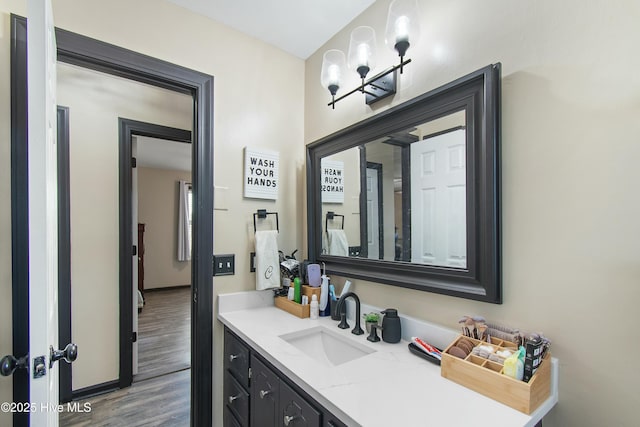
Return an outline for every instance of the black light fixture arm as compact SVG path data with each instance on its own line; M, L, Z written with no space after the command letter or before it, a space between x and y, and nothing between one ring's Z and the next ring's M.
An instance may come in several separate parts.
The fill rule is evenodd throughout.
M347 97L356 92L360 92L366 94L368 97L367 104L370 104L385 97L395 93L395 78L393 81L393 87L389 88L382 84L377 83L392 73L399 69L402 70L404 66L411 62L411 59L407 59L396 65L388 69L366 81L363 80L362 84L349 92L337 98L332 97L332 101L327 104L328 105L335 109L335 103ZM379 90L383 94L376 94L367 89L367 87Z

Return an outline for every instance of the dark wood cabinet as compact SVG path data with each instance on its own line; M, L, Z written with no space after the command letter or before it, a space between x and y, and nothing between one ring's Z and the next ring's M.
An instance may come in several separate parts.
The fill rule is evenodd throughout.
M224 427L259 427L347 427L343 423L272 365L231 331L225 327L224 358Z
M252 378L251 385L251 425L257 427L268 427L277 425L278 415L278 404L280 396L280 378L252 353L250 361Z
M225 355L224 362L225 371L227 371L236 378L241 385L247 390L249 387L249 349L242 341L227 330L225 334L224 351Z
M226 406L233 414L241 426L249 426L249 406L250 398L249 394L232 375L226 375L224 381L224 393Z
M323 427L348 427L348 426L335 417L331 415L327 415L324 420Z
M291 427L321 427L321 414L304 398L284 382L281 386L281 391L279 408L279 412L283 418L280 425Z

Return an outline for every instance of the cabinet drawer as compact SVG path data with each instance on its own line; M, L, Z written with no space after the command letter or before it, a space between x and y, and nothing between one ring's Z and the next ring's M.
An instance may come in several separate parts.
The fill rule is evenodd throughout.
M249 414L249 395L236 379L227 371L224 376L224 396L226 408L230 410L236 418L238 422L242 426L248 426Z
M250 418L252 427L270 427L278 425L278 404L280 392L280 379L275 373L253 354L251 356L251 373L252 371L250 404L251 412Z
M289 386L285 383L281 381L280 386L279 420L277 425L283 425L289 427L320 427L321 414L301 396Z
M240 383L247 390L249 386L249 350L238 338L227 330L225 331L224 350L224 366Z
M226 427L243 427L238 421L235 417L233 413L228 406L225 405L224 414L224 419L223 426Z

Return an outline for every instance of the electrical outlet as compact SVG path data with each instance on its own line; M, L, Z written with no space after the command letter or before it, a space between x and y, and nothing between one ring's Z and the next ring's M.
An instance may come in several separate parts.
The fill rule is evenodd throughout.
M231 275L235 274L235 254L226 254L222 255L213 255L213 276Z

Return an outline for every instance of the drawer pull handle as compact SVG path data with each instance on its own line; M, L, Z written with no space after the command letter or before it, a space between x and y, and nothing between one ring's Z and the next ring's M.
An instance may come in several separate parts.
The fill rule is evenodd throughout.
M229 404L232 404L236 399L240 398L240 395L236 395L238 396L229 396Z
M238 355L234 355L232 353L229 357L229 361L232 362L235 360L235 359L241 357Z
M290 422L299 417L295 416L291 416L285 415L284 418L284 422L285 426L289 426Z
M268 395L272 393L272 391L270 390L261 390L259 394L261 399L263 399Z

